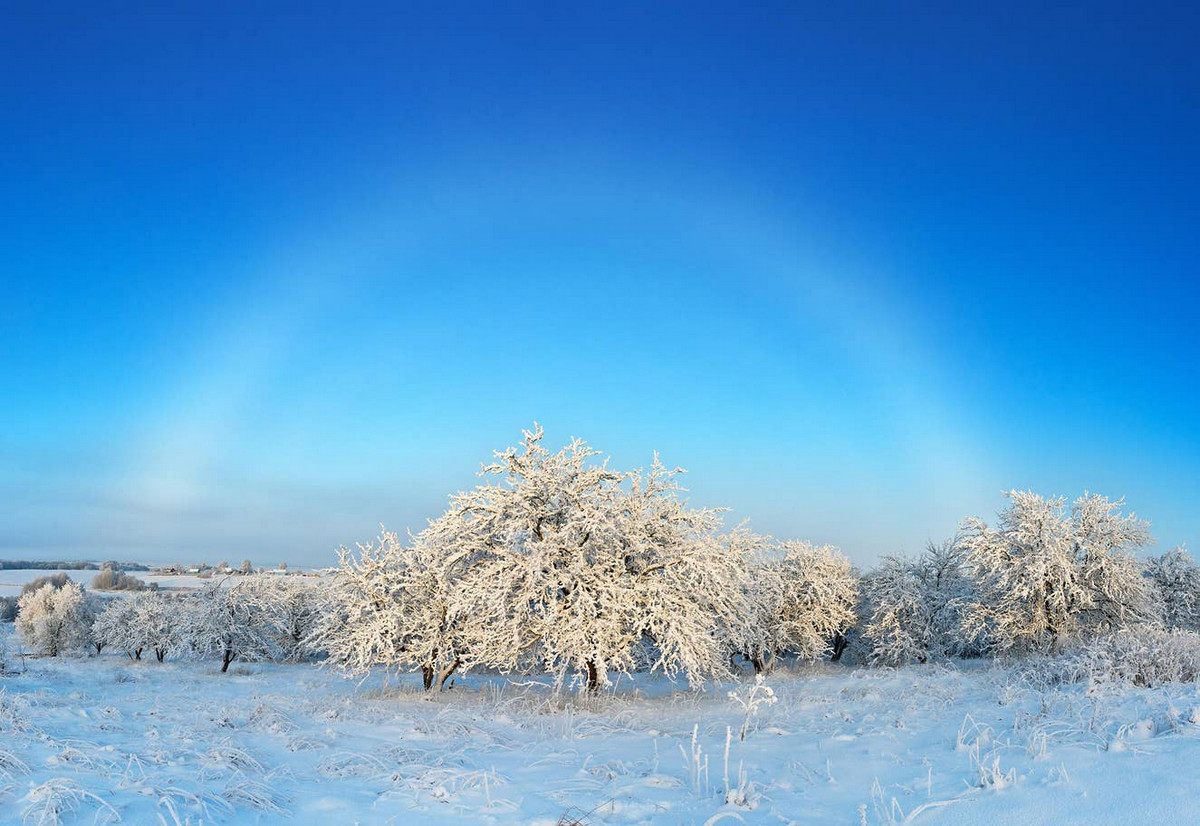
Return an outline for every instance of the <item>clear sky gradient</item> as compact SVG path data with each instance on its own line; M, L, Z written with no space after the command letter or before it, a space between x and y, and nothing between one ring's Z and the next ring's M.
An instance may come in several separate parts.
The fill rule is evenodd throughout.
M371 538L379 525L417 530L443 510L448 493L475 484L478 464L539 420L552 444L583 436L625 468L649 463L653 450L686 469L693 503L724 507L762 532L838 544L858 563L949 536L962 516L994 516L1006 488L1119 497L1152 523L1161 548L1200 540L1200 407L1197 262L1200 251L1200 16L1185 5L907 4L337 4L7 4L0 38L0 556L330 563L337 545Z

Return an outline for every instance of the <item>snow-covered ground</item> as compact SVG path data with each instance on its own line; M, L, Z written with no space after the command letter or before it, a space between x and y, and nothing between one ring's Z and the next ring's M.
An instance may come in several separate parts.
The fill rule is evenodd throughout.
M1193 686L1088 693L1081 685L1044 693L1024 685L1009 669L980 662L960 669L924 666L891 670L830 666L783 668L765 681L777 699L748 716L729 691L746 700L754 682L713 686L698 695L654 677L621 682L614 697L557 699L541 683L468 675L443 695L423 696L409 679L356 683L311 665L237 665L223 676L215 662L137 662L108 653L96 658L25 661L25 672L0 678L0 823L51 823L55 808L65 823L366 823L495 824L978 823L1192 823L1200 787L1200 692ZM12 667L22 668L11 625L0 625Z
M25 584L38 578L64 572L70 579L88 589L94 577L100 572L96 569L75 570L14 569L0 571L0 596L19 596L22 588ZM201 588L215 580L231 583L239 581L240 576L226 576L202 577L187 574L171 575L162 575L144 571L126 571L127 574L141 579L148 583L156 583L160 589L171 590L193 590Z

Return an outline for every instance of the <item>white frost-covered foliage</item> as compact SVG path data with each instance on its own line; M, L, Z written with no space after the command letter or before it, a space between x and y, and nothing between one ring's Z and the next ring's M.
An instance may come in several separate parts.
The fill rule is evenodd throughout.
M1158 599L1163 623L1167 628L1200 631L1200 569L1184 548L1179 547L1160 556L1149 558L1144 573L1153 585Z
M234 585L225 588L220 581L208 585L189 606L189 615L185 630L188 647L199 656L214 654L222 658L222 672L226 672L234 660L254 661L274 658L280 653L279 639L285 632L274 588L261 575L242 578Z
M78 651L88 643L88 627L84 593L81 587L73 582L68 582L60 588L48 583L33 591L23 594L19 601L16 628L25 643L40 654L53 657Z
M502 451L482 472L497 481L454 496L449 510L418 537L418 542L448 549L469 561L469 584L460 595L459 617L466 656L475 662L504 671L546 671L561 680L572 671L592 690L609 683L609 674L633 671L648 640L654 651L651 667L672 676L683 673L694 683L727 670L729 661L719 642L721 628L737 621L743 610L742 565L728 554L717 533L721 523L718 511L689 508L681 498L675 470L667 470L656 457L649 471L619 472L596 460L598 453L578 438L554 454L542 446L542 430L527 431L522 446Z
M160 663L168 653L180 645L182 626L187 619L178 601L153 591L141 591L127 598L109 600L92 627L91 634L95 642L125 651L132 659L140 660L144 652L153 652Z
M267 599L275 605L279 630L277 657L286 662L299 662L314 652L313 637L319 618L323 614L325 596L321 587L308 578L295 576L282 577L268 577L261 585L268 590Z
M1029 676L1036 682L1049 684L1060 683L1119 683L1148 688L1175 682L1195 682L1200 676L1200 635L1192 631L1163 629L1150 626L1142 626L1079 640L1067 646L1060 655L1037 660L1030 665Z
M326 652L329 662L351 673L364 673L375 664L398 670L422 670L426 689L443 684L461 664L463 646L459 620L464 600L457 597L469 586L470 558L456 553L452 547L421 540L406 548L395 533L384 530L376 541L358 545L357 555L343 547L340 552L340 565L328 595L328 608L317 620L313 644Z
M834 650L834 644L855 622L859 582L851 564L836 548L797 541L774 542L736 531L731 537L731 546L752 546L741 555L750 557L747 616L752 620L741 630L745 637L736 647L752 662L757 672L770 669L775 656L791 654L805 660L816 660Z
M609 683L609 674L631 672L651 651L649 666L673 676L683 672L692 682L727 670L723 629L743 620L743 566L718 535L720 513L686 506L673 472L656 460L649 471L619 472L596 460L597 452L579 439L553 454L542 445L543 432L535 427L519 447L501 451L481 472L494 480L452 497L449 509L404 548L393 533L353 554L343 552L331 619L318 635L333 660L354 671L375 663L424 669L427 685L458 667L486 666L506 672L544 671L561 680L573 672L592 690Z
M967 616L966 629L970 638L981 640L993 651L1054 650L1072 636L1106 633L1154 618L1154 597L1133 555L1151 541L1148 524L1131 515L1120 515L1121 502L1085 493L1068 509L1063 498L1046 499L1031 492L1012 491L1007 494L1011 504L1001 513L996 529L975 518L963 523L963 545L980 591Z
M974 586L963 567L964 553L960 540L957 536L941 545L930 544L920 557L885 556L879 566L864 580L866 626L862 632L869 649L868 660L874 664L897 665L972 653L963 639L962 628L964 612L974 599Z

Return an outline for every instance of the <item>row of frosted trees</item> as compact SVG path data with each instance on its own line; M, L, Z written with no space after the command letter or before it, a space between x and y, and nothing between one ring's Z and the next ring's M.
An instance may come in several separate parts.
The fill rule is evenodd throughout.
M805 660L850 656L871 664L895 665L951 657L1057 652L1065 643L1134 628L1170 627L1195 631L1200 617L1200 572L1181 549L1145 562L1137 556L1150 542L1147 525L1102 496L1086 495L1072 503L1015 490L995 526L968 519L957 537L914 558L891 556L862 576L832 547L771 540L741 528L723 532L719 511L690 508L681 497L676 474L655 461L648 471L613 471L582 440L550 453L538 428L483 468L484 484L453 497L448 510L405 544L391 532L354 552L343 549L329 612L318 621L318 639L331 661L354 673L379 665L422 672L426 688L442 685L455 672L480 667L507 673L547 673L597 690L615 675L650 669L696 682L729 674L739 656L765 671L782 654Z
M106 649L125 652L131 660L178 658L217 657L225 672L236 659L294 661L309 657L308 641L317 616L326 604L320 589L310 580L295 578L284 579L262 575L242 578L229 588L218 582L191 594L174 594L142 590L127 597L99 598L72 581L49 582L22 595L17 605L16 629L31 651L48 657L90 651L100 653Z
M323 659L354 674L377 667L421 673L428 690L469 669L548 674L595 692L621 674L653 670L694 683L731 674L740 658L762 672L784 655L810 661L826 657L889 665L970 656L1056 652L1068 643L1133 628L1200 628L1200 570L1181 549L1147 561L1138 555L1150 542L1147 525L1102 496L1086 495L1072 503L1015 490L995 526L968 519L957 537L914 558L890 555L862 576L832 547L769 539L742 528L724 531L720 511L690 507L682 497L677 474L655 459L649 470L614 471L582 440L551 453L539 427L483 468L484 484L453 496L447 511L406 542L392 532L354 551L343 548L335 577L320 589L298 580L251 577L180 600L148 592L113 601L71 645L90 643L163 659L171 652L216 656L226 670L235 659ZM18 622L22 634L47 654L63 650L62 600L87 602L68 587L23 596Z

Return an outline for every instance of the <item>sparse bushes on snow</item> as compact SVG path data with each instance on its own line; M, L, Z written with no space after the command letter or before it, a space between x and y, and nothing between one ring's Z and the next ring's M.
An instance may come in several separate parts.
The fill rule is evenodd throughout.
M25 593L20 599L16 628L25 643L39 654L52 657L74 652L85 646L88 641L87 611L83 589L78 585L69 581L61 587L55 587L54 582L47 582L36 590Z
M1149 688L1172 682L1195 682L1200 675L1200 634L1192 631L1163 629L1146 626L1105 634L1070 644L1059 655L1032 660L1029 674L1037 683L1121 683L1139 687Z
M48 584L57 589L62 588L72 581L65 572L59 572L51 575L45 575L38 577L23 585L21 593L24 595L38 590Z

